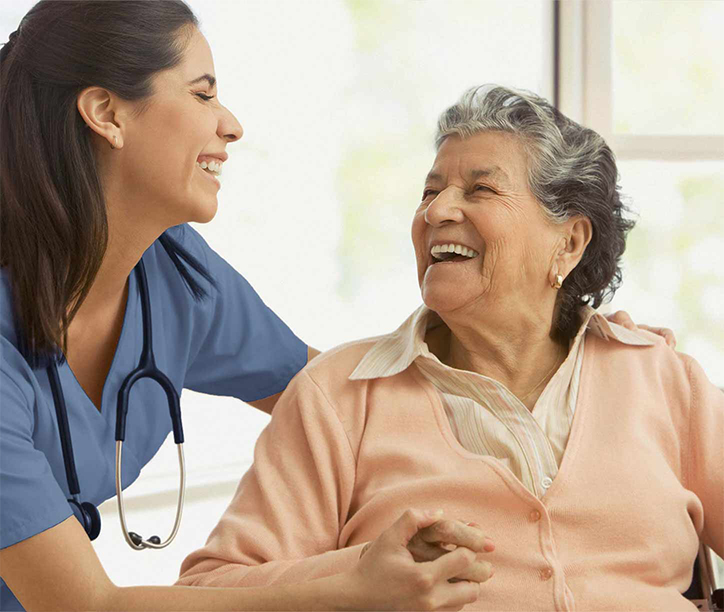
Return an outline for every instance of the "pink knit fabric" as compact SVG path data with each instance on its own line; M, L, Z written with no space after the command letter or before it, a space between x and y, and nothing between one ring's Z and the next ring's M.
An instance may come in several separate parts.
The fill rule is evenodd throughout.
M607 341L588 333L578 400L568 444L558 474L543 499L535 498L499 460L470 453L455 440L436 389L412 366L394 377L348 381L348 377L375 341L357 341L323 354L297 375L275 408L271 422L257 441L254 466L244 475L232 501L203 548L186 557L178 584L213 586L255 586L296 582L340 572L354 565L362 544L376 537L408 508L444 509L447 517L478 522L496 543L496 550L485 557L495 566L495 576L482 586L480 599L465 610L590 610L655 611L696 610L681 594L688 587L700 538L720 556L724 553L724 395L709 382L697 362L668 348L660 337L652 347L635 347Z

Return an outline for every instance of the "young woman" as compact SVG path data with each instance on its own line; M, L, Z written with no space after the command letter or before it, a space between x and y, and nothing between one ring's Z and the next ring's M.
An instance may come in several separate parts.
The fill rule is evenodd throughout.
M493 549L479 528L411 509L370 545L364 556L302 585L262 588L116 587L106 575L90 543L100 528L95 507L132 483L172 429L182 433L170 416L182 388L235 397L269 413L290 379L318 352L304 344L262 301L243 277L221 258L186 223L210 221L216 213L219 184L213 175L227 160L226 146L242 138L242 125L217 99L212 54L192 12L182 1L40 1L32 8L0 51L0 273L0 576L0 609L203 610L375 608L457 609L474 600L490 569L473 554ZM120 407L129 396L128 377L141 361L154 378L134 383L128 413ZM160 541L128 534L129 544L152 547ZM117 431L125 428L123 452L116 454ZM441 543L459 546L450 553Z

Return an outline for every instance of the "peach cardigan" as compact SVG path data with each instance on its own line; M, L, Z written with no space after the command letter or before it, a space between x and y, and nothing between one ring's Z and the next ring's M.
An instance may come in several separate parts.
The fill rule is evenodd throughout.
M695 610L681 594L688 587L700 539L721 556L724 552L724 396L707 378L695 360L668 348L660 337L652 346L629 346L587 333L578 398L570 435L558 474L542 500L532 494L499 459L467 452L453 436L438 392L413 364L395 376L369 380L347 379L377 339L348 343L316 358L292 380L256 446L254 464L242 479L232 501L204 547L186 557L178 584L213 586L255 586L296 582L336 573L353 566L364 543L376 537L409 507L445 510L445 515L479 523L496 542L496 550L485 557L495 565L496 575L482 586L480 599L465 610L658 610Z
M547 384L531 411L506 386L494 379L478 373L453 368L442 362L429 350L426 340L428 330L440 327L451 333L438 314L422 305L393 333L382 336L365 355L351 375L351 379L371 379L391 376L404 370L414 362L420 373L434 385L439 393L454 436L465 449L475 454L495 457L509 469L531 493L542 499L558 473L569 436L577 400L586 332L626 344L653 345L648 335L612 323L588 305L581 308L582 323L576 337L570 342L568 356Z

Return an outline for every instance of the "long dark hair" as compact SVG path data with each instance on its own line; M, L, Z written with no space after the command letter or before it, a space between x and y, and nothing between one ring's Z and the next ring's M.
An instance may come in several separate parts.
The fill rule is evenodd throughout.
M27 13L0 53L0 265L9 267L20 349L34 368L67 347L67 329L94 282L107 248L108 228L106 205L88 129L76 106L77 95L88 86L101 86L128 101L139 101L136 117L148 110L153 93L152 76L179 64L198 19L183 0L150 1L146 0L66 0L62 2L41 0ZM214 284L204 266L166 232L159 239L196 299L204 298L206 294L181 259Z

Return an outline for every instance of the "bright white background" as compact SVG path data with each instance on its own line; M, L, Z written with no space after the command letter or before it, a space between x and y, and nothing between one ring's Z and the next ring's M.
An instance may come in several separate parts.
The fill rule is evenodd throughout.
M213 51L221 101L237 115L246 132L241 142L230 146L219 195L219 214L210 224L197 227L210 244L248 278L263 298L303 340L321 350L357 338L392 331L420 302L408 226L434 155L432 140L437 116L468 87L488 82L530 89L551 99L553 88L552 3L547 0L232 0L190 0ZM698 218L690 198L682 196L675 177L708 172L721 177L721 165L667 169L660 162L630 161L621 169L641 216L640 227L649 237L627 268L633 280L625 284L615 306L628 309L638 321L675 328L682 348L698 357L713 380L724 386L722 343L700 330L721 324L723 279L716 265L724 237L721 224L699 251L683 259L669 253L671 238L684 219ZM133 552L123 542L113 499L102 506L104 530L94 545L112 579L119 585L174 582L184 555L202 545L224 509L252 455L253 444L269 418L236 400L183 392L183 407L189 489L179 538L165 551ZM176 450L167 443L126 494L130 528L141 533L166 535L172 524L177 483ZM703 291L704 323L670 301L671 278L681 279L702 267L712 272ZM0 2L0 40L5 40L33 1ZM715 187L703 204L720 220L722 189ZM617 90L617 109L638 99L637 90ZM627 39L636 57L646 46L646 39ZM696 60L695 31L678 32L678 37L693 46ZM675 5L683 2L648 2L652 5Z

